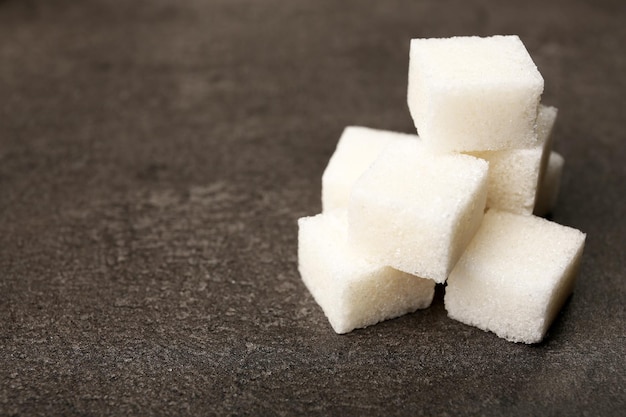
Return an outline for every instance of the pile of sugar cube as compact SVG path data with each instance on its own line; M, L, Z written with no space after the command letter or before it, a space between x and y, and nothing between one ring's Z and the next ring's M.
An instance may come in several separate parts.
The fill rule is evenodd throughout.
M541 218L554 209L564 159L552 149L551 133L558 109L539 104L545 82L518 36L457 37L441 39L412 39L410 48L408 106L419 135L413 135L352 126L345 129L322 177L322 214L299 219L298 259L301 278L337 333L345 333L430 306L437 283L445 285L444 305L449 317L514 342L539 343L573 289L584 246L585 233Z

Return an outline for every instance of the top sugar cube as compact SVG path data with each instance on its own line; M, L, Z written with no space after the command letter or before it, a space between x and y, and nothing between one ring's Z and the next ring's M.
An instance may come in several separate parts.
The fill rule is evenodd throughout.
M459 37L435 39L415 39L411 40L408 88L408 105L419 135L430 147L443 151L477 151L532 147L538 143L535 128L538 106L545 82L518 36L494 36L485 38L475 37Z

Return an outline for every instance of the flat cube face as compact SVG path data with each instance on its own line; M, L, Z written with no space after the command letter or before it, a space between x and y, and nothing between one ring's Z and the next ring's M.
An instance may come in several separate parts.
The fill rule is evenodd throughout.
M336 333L346 333L354 329L368 326L383 320L396 317L429 306L434 294L434 281L423 279L366 260L346 244L347 223L345 211L333 211L312 217L299 219L298 254L299 268L303 281L329 320Z
M348 213L350 243L372 259L400 270L439 282L444 282L450 270L475 232L482 218L486 197L487 162L465 155L429 153L417 142L401 142L390 145L356 183L351 194Z
M409 72L408 105L420 137L432 147L444 151L462 151L497 150L510 148L531 147L537 144L535 125L538 105L543 89L543 79L519 38L515 36L495 36L490 38L460 37L444 39L415 39L411 41Z
M429 217L402 207L396 202L382 198L372 202L373 195L357 191L354 196L350 208L349 223L350 243L369 258L402 271L429 278L438 282L444 281L449 271L451 246L454 235L452 216L448 217Z
M328 165L322 177L322 206L324 212L341 208L347 208L349 196L354 183L362 173L366 170L389 143L400 140L418 140L417 135L407 134L355 126L345 128L340 138L335 152L331 157Z
M450 275L447 285L445 299L446 310L451 318L495 333L499 336L514 342L535 343L541 341L554 317L573 288L577 269L584 245L585 235L577 230L535 217L490 210L485 215L481 227Z
M375 273L367 276L355 282L343 292L340 304L347 307L343 322L335 326L336 333L345 333L357 328L366 327L384 320L398 317L430 306L434 297L435 281L424 279L387 267L382 267Z
M487 160L489 163L487 207L527 215L532 214L535 205L542 158L544 153L543 146L535 146L534 148L497 151L473 152L468 154Z
M411 54L420 60L424 73L428 77L435 77L439 80L461 84L482 84L487 80L491 83L502 85L522 82L528 78L541 78L537 71L532 59L518 36L512 35L498 35L489 37L463 36L444 38L412 39L411 44Z

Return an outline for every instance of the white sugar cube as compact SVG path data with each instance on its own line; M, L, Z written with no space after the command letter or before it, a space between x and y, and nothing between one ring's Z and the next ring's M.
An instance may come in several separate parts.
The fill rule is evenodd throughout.
M584 246L585 234L575 229L560 225L538 217L518 215L501 211L489 210L485 215L481 227L450 275L446 285L445 308L451 318L496 334L512 342L536 343L541 341L553 320L572 291Z
M336 333L344 333L427 307L431 304L434 293L434 281L416 277L367 260L347 245L347 223L345 210L339 210L299 219L298 252L299 270L305 284L326 315Z
M523 44L517 36L494 36L485 38L475 37L457 37L441 39L415 39L411 40L408 85L408 105L419 135L429 146L444 151L472 151L495 150L535 146L537 142L535 127L537 108L543 89L544 81Z
M468 152L468 154L487 160L489 163L487 207L500 209L522 214L533 214L539 181L543 177L542 164L546 163L548 158L543 156L550 154L552 127L556 117L556 108L552 107L540 106L537 122L539 143L531 148L511 149L496 151Z
M557 200L560 187L561 178L564 164L564 158L559 154L551 151L547 169L543 178L541 186L539 188L535 209L535 214L539 216L544 216L553 211Z
M340 208L347 208L351 188L360 175L368 168L387 145L393 141L404 140L419 140L418 136L407 134L356 126L350 126L345 128L338 142L336 150L331 157L322 177L322 202L323 212Z
M351 193L348 212L349 227L348 231L350 243L372 259L400 270L441 283L445 281L451 269L474 234L482 219L486 200L488 164L484 160L461 154L433 154L419 141L400 141L389 145L372 165L356 182Z
M500 209L522 214L531 214L534 208L541 161L543 152L539 146L529 149L520 149L497 151L471 152L471 155L487 160L489 164L488 184L487 207Z

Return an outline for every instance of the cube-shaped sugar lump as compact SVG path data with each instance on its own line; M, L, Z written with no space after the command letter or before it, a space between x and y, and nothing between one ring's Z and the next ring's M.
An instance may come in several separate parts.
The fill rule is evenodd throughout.
M540 342L557 314L573 289L585 241L585 234L575 229L557 224L535 216L526 216L490 209L485 215L481 227L450 275L447 284L444 301L449 317L493 333L512 342L534 343Z
M408 106L419 136L431 147L444 151L472 151L495 150L535 146L538 142L535 127L538 106L545 82L518 36L496 36L483 38L474 36L433 39L415 39L411 40L408 85Z
M528 149L519 149L496 151L473 152L468 154L487 160L489 163L487 207L500 209L522 214L531 214L534 208L543 149L536 147Z
M539 189L534 214L538 216L545 216L553 211L557 200L560 187L561 178L564 164L564 158L559 154L551 151L549 159L548 166Z
M420 278L365 259L347 245L347 223L345 210L336 210L314 216L299 219L298 251L299 271L306 286L324 312L335 332L342 334L411 312L428 307L432 302L435 285L434 281Z
M336 150L331 157L322 177L322 204L323 212L340 208L347 208L351 188L360 175L368 168L387 145L393 141L404 140L419 140L418 136L414 135L356 126L350 126L345 128L338 142Z
M444 154L432 153L419 141L400 141L389 145L372 165L356 182L351 193L348 211L348 234L350 243L371 259L408 273L443 283L481 222L486 201L488 164L484 160L461 154Z
M552 107L540 106L539 114L537 120L538 144L530 148L509 149L497 151L490 151L468 152L468 154L487 160L489 163L487 207L500 209L522 214L532 214L535 204L538 186L542 174L542 165L548 158L543 155L549 155L551 144L550 134L556 117L556 108Z

